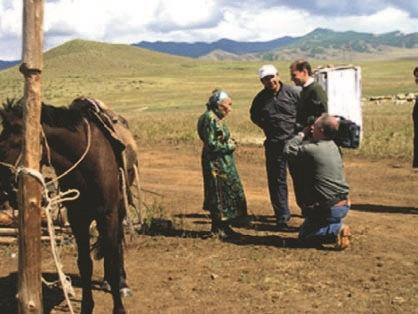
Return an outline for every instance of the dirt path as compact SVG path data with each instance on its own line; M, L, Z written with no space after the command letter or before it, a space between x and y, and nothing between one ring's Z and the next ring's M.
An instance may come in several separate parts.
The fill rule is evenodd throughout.
M250 213L256 215L255 228L250 229L236 228L245 236L234 244L204 238L211 225L208 216L201 210L202 196L202 181L200 171L200 147L183 147L164 146L141 149L141 173L144 189L160 193L163 197L145 192L145 201L150 209L172 223L174 230L159 230L153 235L142 235L128 244L126 267L134 296L124 300L129 313L297 313L349 312L364 313L418 313L418 173L411 170L409 165L382 161L346 160L346 170L353 202L353 209L346 220L354 234L352 247L343 252L297 247L297 228L302 222L292 194L290 201L293 217L291 223L296 231L278 232L274 230L273 218L267 194L263 152L261 147L238 148L237 162L248 200ZM2 247L0 254L0 313L12 313L15 309L13 298L15 291L16 247ZM59 293L45 290L44 294L52 313L64 313L66 308ZM111 313L111 296L96 289L94 296L96 302L95 313ZM65 270L73 275L77 286L77 268L74 248L68 246L63 253ZM44 272L55 273L45 249ZM102 274L101 263L95 262L94 280L99 280ZM79 310L80 289L76 288L78 295L72 303Z

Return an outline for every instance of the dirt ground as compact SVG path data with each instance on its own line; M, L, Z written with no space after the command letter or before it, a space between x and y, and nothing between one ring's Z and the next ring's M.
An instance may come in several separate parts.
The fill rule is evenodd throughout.
M200 166L200 147L184 146L158 146L141 149L141 173L145 202L150 210L172 223L160 226L147 235L139 235L127 244L126 267L129 282L134 294L124 300L128 313L319 313L330 312L353 313L418 313L418 172L412 170L409 164L390 161L345 160L347 178L351 187L352 209L346 221L351 226L353 234L352 246L342 252L325 249L303 248L297 241L297 228L302 222L291 191L290 196L293 229L283 232L276 231L268 196L262 147L239 147L237 154L237 163L247 197L250 215L254 215L254 227L235 229L244 235L242 239L228 243L206 237L211 224L207 213L201 210L202 196L202 182ZM16 313L14 297L16 292L17 246L3 246L0 250L0 313ZM70 245L63 249L64 270L72 276L77 295L71 302L79 312L81 293L79 283L75 248ZM45 313L67 313L62 296L57 290L44 289ZM95 313L111 313L112 304L110 294L94 289ZM52 265L50 254L45 246L43 256L43 270L46 278L56 278L56 272ZM96 286L102 275L102 262L95 262L94 278Z

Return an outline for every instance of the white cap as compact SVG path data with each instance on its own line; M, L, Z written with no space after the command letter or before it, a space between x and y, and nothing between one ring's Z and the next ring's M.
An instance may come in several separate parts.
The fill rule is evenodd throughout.
M259 70L259 78L261 79L267 76L273 75L277 75L278 73L278 72L274 65L268 64L267 65L263 65Z

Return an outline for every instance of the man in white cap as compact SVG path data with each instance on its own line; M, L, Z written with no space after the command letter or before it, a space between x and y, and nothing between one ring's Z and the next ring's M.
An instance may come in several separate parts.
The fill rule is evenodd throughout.
M287 162L283 153L283 149L286 141L294 136L296 124L297 105L299 100L299 93L296 88L281 82L277 70L274 66L270 65L263 65L259 70L259 77L261 82L264 87L256 96L253 101L250 110L251 120L264 131L266 138L264 143L265 149L267 175L270 198L275 215L277 224L279 228L287 227L287 223L291 217L288 205L287 170Z

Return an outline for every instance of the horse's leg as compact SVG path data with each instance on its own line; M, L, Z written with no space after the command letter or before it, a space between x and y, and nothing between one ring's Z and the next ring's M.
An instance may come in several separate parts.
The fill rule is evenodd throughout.
M120 292L123 298L124 297L131 296L132 294L132 292L127 283L126 278L127 278L124 263L124 256L123 247L122 243L119 243L119 247L120 265L120 282L119 289L120 287Z
M79 221L76 223L71 224L74 235L77 243L78 253L78 257L77 261L79 269L81 280L82 290L82 294L81 313L85 314L92 313L94 307L94 303L92 295L91 279L92 277L92 261L90 256L89 233L89 226L86 224L81 226Z
M98 223L102 241L105 262L105 276L109 282L114 303L113 312L115 314L119 314L126 313L122 302L120 290L122 262L121 254L123 254L121 247L122 232L122 228L117 210L109 212L104 218L102 222L101 218Z
M120 292L122 297L127 297L132 295L132 292L127 283L124 262L123 245L119 243L119 253L121 262L120 263L120 282L119 286ZM111 290L110 283L109 285L110 279L110 270L109 261L106 257L104 260L104 280L103 285L104 289L110 292Z

